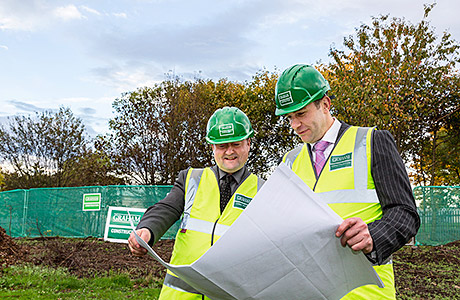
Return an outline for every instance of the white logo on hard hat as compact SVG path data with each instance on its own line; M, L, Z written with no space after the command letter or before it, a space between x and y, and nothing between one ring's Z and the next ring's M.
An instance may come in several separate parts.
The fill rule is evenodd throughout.
M221 137L230 136L234 135L234 128L232 123L228 123L230 124L225 124L219 125L219 133Z
M285 91L287 92L280 93L278 96L279 103L281 106L285 106L290 104L294 102L291 93L291 91Z

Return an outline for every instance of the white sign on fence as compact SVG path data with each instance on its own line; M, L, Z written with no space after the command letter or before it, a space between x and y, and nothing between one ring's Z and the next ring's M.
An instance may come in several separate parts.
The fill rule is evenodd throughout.
M83 197L83 211L99 211L101 207L101 193L92 193L90 194L84 194Z
M113 207L109 206L104 234L104 240L112 242L124 243L128 243L127 241L132 230L131 225L129 220L128 211L129 211L134 224L137 225L146 210L146 209L137 208L119 207Z

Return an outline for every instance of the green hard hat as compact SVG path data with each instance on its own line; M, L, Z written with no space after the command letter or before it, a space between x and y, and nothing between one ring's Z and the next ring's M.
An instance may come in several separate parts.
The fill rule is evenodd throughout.
M220 144L241 141L253 136L254 134L250 121L246 114L236 107L224 107L215 111L208 121L207 128L206 141L211 144Z
M278 115L282 115L296 111L302 108L316 100L323 98L327 91L330 90L330 86L322 74L313 67L308 65L298 64L285 70L281 75L276 85L275 96L276 107L275 114Z

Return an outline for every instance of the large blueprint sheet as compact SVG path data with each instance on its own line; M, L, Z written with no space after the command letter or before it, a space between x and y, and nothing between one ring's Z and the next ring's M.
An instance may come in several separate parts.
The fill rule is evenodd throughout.
M342 247L338 238L335 237L335 230L343 220L336 214L294 173L283 162L274 172L241 215L220 239L199 259L190 265L176 266L165 263L146 243L137 238L153 257L195 289L214 299L339 299L354 288L368 284L375 284L383 288L383 284L371 265L362 253L355 253L348 247Z

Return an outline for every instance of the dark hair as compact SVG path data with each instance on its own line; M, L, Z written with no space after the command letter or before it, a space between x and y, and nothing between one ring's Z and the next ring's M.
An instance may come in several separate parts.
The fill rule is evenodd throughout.
M321 105L321 103L320 103L323 99L323 98L327 96L327 94L325 94L322 98L318 99L313 102L315 105L317 109L319 109Z

